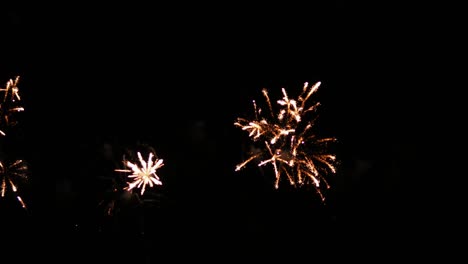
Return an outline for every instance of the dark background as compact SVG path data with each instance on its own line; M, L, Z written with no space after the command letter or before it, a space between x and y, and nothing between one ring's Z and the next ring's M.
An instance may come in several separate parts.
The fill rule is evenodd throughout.
M434 152L446 144L435 131L448 122L437 113L445 99L436 89L441 83L433 62L443 57L432 51L431 41L441 37L436 23L431 22L432 13L421 11L415 6L352 4L345 1L320 1L306 6L260 5L150 5L124 4L63 6L6 5L1 10L2 40L0 81L4 84L11 78L21 75L19 86L25 109L19 123L2 143L4 155L28 159L31 170L31 183L22 189L29 205L28 210L18 209L13 199L1 202L9 217L3 219L26 235L34 234L36 244L49 235L53 247L78 260L92 251L94 258L156 262L159 256L184 257L179 252L190 252L189 256L206 258L215 253L224 256L248 253L267 255L287 253L334 257L350 248L348 257L365 258L370 251L386 256L418 252L413 244L435 245L430 242L437 235L452 233L431 224L456 216L444 207L454 201L434 195L440 190L429 175L437 174L442 184L452 181L452 174L434 166L442 161ZM294 97L305 83L323 82L315 99L321 103L317 133L338 138L336 152L340 162L337 175L330 175L331 187L325 205L319 202L313 190L272 189L271 183L256 168L234 173L235 165L245 158L244 147L250 140L233 123L237 117L252 113L251 99L261 99L261 88L277 95L283 87ZM165 185L148 191L142 202L125 200L118 216L108 217L99 206L114 165L119 164L123 151L140 143L151 145L166 164L159 170ZM111 150L109 159L104 156L104 148ZM124 254L139 250L138 256Z

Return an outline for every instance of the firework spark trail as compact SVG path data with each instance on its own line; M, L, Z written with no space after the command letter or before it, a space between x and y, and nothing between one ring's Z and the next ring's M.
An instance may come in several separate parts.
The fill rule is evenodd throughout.
M19 106L15 105L16 102L21 100L19 93L18 85L19 79L18 75L15 80L11 79L6 83L6 88L0 88L0 92L3 92L3 96L2 100L0 104L0 125L5 126L11 126L16 124L12 121L12 117L13 113L24 111L24 108ZM1 135L5 136L5 131L0 130Z
M336 156L328 152L328 143L336 141L336 138L319 138L311 131L318 116L314 116L311 121L306 121L305 115L315 113L320 104L318 102L310 106L306 106L307 101L318 89L321 83L317 82L309 88L307 81L300 96L295 100L290 98L284 88L282 90L283 98L277 101L279 110L276 116L266 88L262 90L269 112L268 116L262 116L262 109L253 101L255 120L238 117L234 125L249 133L249 138L260 147L261 151L252 154L243 162L237 165L235 171L239 171L252 161L257 160L259 166L272 165L275 176L275 189L279 188L280 179L283 174L291 185L298 187L311 183L323 201L325 197L322 193L322 185L328 190L330 186L324 176L329 173L336 173Z
M16 181L18 179L27 180L27 176L28 168L26 164L23 160L18 160L6 166L1 160L0 163L0 176L2 179L0 190L0 194L2 198L5 197L7 190L10 188L12 192L17 194L16 196L17 199L20 203L23 208L26 208L26 204L18 193L18 189Z
M140 152L137 152L138 158L141 165L140 167L136 164L129 161L124 162L126 166L131 169L117 169L114 171L121 172L132 172L132 174L128 175L128 178L134 178L132 182L128 182L128 186L124 189L130 191L135 188L141 188L141 195L143 195L145 191L146 186L153 187L153 185L163 185L159 177L156 173L156 170L160 168L164 165L163 159L156 159L153 161L154 154L150 153L147 161L144 160Z

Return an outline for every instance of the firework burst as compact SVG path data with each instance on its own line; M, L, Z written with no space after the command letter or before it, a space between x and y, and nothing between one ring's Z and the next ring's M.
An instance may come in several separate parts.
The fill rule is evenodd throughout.
M140 194L143 195L146 189L146 186L152 187L155 185L162 185L162 182L156 172L160 168L164 165L163 159L157 159L153 160L154 155L151 151L146 162L143 158L141 152L137 152L138 159L141 166L124 159L124 164L130 169L116 169L115 171L119 172L123 172L132 173L127 177L133 179L132 181L126 183L129 185L124 189L130 191L135 188L141 188Z
M321 104L317 102L307 107L307 102L318 89L321 83L317 82L310 87L306 81L301 94L295 99L291 99L283 87L282 92L283 98L277 101L279 109L275 112L266 89L261 90L266 100L266 108L270 112L266 113L253 101L254 112L255 116L253 120L238 117L234 125L249 133L249 138L257 145L246 160L236 166L235 170L239 171L251 162L256 161L258 166L272 165L275 177L275 189L279 188L281 178L286 178L290 185L297 187L308 185L313 185L323 202L325 198L322 191L330 187L324 175L336 172L336 156L329 153L328 144L337 140L333 138L320 138L312 132L317 118L317 108Z
M24 111L24 108L18 105L18 103L21 99L18 88L19 76L15 78L15 80L11 79L6 83L6 88L0 88L0 93L3 93L2 100L0 103L0 126L5 127L12 126L16 125L16 121L14 120L13 115L18 112ZM0 130L0 135L5 135L4 131Z
M20 203L23 208L26 208L26 204L18 193L18 181L23 180L21 181L26 181L28 178L28 167L26 163L22 160L17 160L10 164L6 164L0 160L0 173L1 181L0 194L2 198L6 195L7 191L10 190L16 194L16 198Z

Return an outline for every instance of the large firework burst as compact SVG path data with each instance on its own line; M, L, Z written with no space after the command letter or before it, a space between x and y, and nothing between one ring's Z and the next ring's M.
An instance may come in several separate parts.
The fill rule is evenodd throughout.
M317 102L308 107L306 103L318 89L321 83L317 82L311 88L306 81L301 94L295 99L290 99L284 87L282 90L283 98L277 101L279 108L276 114L266 89L262 90L269 113L265 113L253 100L254 112L255 116L252 120L238 117L234 125L249 133L249 137L255 144L254 150L245 161L237 165L235 170L239 171L252 161L257 161L259 166L271 165L274 171L275 179L275 188L279 188L280 180L284 175L291 185L298 187L311 183L323 201L325 198L322 192L323 188L327 189L330 187L324 175L336 172L336 155L329 153L328 143L336 141L336 138L319 138L313 131L314 125L317 118L317 108L321 103Z

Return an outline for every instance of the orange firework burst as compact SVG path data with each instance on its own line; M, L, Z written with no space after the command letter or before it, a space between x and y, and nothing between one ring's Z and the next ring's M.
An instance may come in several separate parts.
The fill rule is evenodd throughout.
M15 80L11 79L7 82L6 88L0 88L0 92L3 92L2 100L0 103L0 124L2 127L11 126L15 125L16 123L13 118L13 114L19 112L24 111L24 108L18 105L18 103L21 99L19 95L18 83L19 81L19 75ZM4 131L0 130L0 135L5 135Z
M284 88L282 89L283 99L276 101L280 108L276 115L266 89L262 91L265 98L269 114L262 116L262 109L253 101L255 116L253 120L238 118L234 125L249 133L249 137L254 143L258 144L254 153L250 153L250 157L243 162L237 165L235 170L239 171L252 161L258 161L258 166L272 165L275 176L275 188L279 187L280 179L283 174L292 186L300 186L310 183L314 186L323 201L322 187L327 189L330 187L324 175L336 172L336 156L330 153L327 144L337 140L333 138L320 138L313 133L314 123L317 118L316 111L320 104L316 102L310 106L306 106L307 101L318 89L321 83L317 82L309 88L307 81L300 96L296 99L290 99ZM311 119L306 119L306 114L312 115Z
M127 187L125 189L129 191L135 188L141 188L141 195L143 195L145 191L146 186L153 187L153 185L163 185L159 177L156 173L157 169L161 168L164 164L163 163L163 159L157 159L157 158L153 161L154 154L150 152L146 162L143 158L141 152L138 152L137 154L141 166L138 165L129 161L124 160L124 164L131 169L117 169L114 171L123 172L131 172L132 174L128 175L128 178L133 178L133 181L129 182Z
M20 203L23 208L26 208L26 204L18 193L17 180L22 180L24 181L28 179L27 175L28 171L28 167L23 160L17 160L10 164L4 164L4 162L0 161L0 173L1 181L0 194L2 198L5 197L7 190L11 189L12 192L16 194L16 198Z

